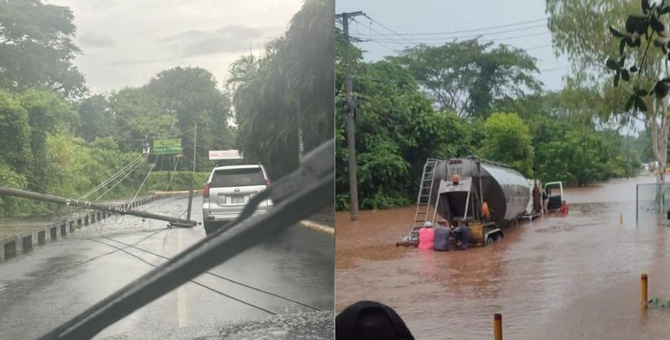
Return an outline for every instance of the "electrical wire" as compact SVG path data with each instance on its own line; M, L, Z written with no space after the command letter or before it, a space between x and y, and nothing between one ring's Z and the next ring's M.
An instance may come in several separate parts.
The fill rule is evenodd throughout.
M117 252L121 250L117 249L112 251L95 256L85 260L80 261L64 267L51 271L42 273L35 276L34 278L41 279L52 275L61 273L66 271L94 261L103 257L108 256ZM141 239L132 244L136 245L168 229L169 228L162 228L156 231ZM17 287L29 282L33 282L30 280L18 281L20 282L12 283L6 287L11 288Z
M553 45L540 45L542 46L537 46L526 48L523 49L526 51L535 50L549 48L553 48Z
M150 166L149 170L143 181L135 194L128 204L131 205L134 203L139 193L144 186L148 179L154 167L152 163L152 166Z
M399 51L395 50L388 46L380 42L373 40L369 39L365 39L355 36L353 36L350 34L351 37L362 42L371 42L376 44L391 52L396 53ZM356 22L354 23L361 24L361 23L357 21L353 21Z
M406 40L412 44L416 44L417 41L425 42L426 41L434 41L453 40L457 40L474 39L478 38L487 37L515 32L519 32L524 31L533 30L537 28L542 28L546 29L546 26L534 26L532 27L503 31L486 34L465 35L461 36L446 36L434 37L416 38L412 40ZM545 32L549 32L547 29ZM504 38L499 39L505 39Z
M191 282L201 287L209 290L223 296L246 305L263 311L272 315L279 315L274 312L259 306L234 297L228 294L222 292L206 285L198 282L194 280L188 280ZM157 268L158 266L151 263L137 255L132 253L125 249L99 240L93 239L88 239L90 240L114 248L131 256L152 267Z
M363 16L364 16L370 20L370 21L375 23L381 26L393 34L400 37L406 41L413 43L408 39L404 37L405 36L399 34L386 26L375 20L366 14L363 14Z
M123 168L113 175L91 190L79 198L80 201L87 198L117 178L122 174L132 167L136 167L138 163L141 162L145 155L141 155L135 159L128 164L123 167Z
M281 295L264 290L239 281L237 281L209 271L207 271L203 274L207 274L222 280L230 282L244 287L249 289L269 295L277 298L297 304L320 312L321 309L286 297ZM170 258L156 253L133 245L128 245L129 247L152 255L166 260L170 260ZM101 236L107 239L116 242L123 245L127 245L126 243L106 236Z
M176 157L176 161L174 162L174 166L166 187L165 191L168 191L172 183L179 161L180 157Z
M407 48L407 44L401 43L397 37L403 40L411 46L420 44L437 45L444 43L450 40L473 39L478 39L482 37L522 31L527 31L547 26L543 24L538 24L525 27L519 27L511 29L499 30L501 28L511 27L531 24L546 20L546 18L537 19L502 25L492 26L482 28L445 32L404 33L399 33L371 17L366 14L363 14L367 19L383 28L391 34L380 32L374 29L370 25L369 30L377 34L370 33L366 34L357 30L353 32L356 37L363 42L370 42L375 43L391 51L397 52L382 44L389 43L400 45L403 49ZM528 34L506 36L482 41L483 43L496 42L500 40L510 40L547 34L551 33L547 30L542 32L536 32ZM468 33L494 30L498 30L494 32L484 32L476 34L462 35L462 33ZM352 17L352 21L362 25L363 24ZM547 47L538 47L532 49L545 48ZM383 38L372 38L373 36L381 37ZM449 36L438 36L436 35L451 35ZM414 38L408 38L408 36L414 36ZM365 39L366 35L371 38Z
M485 39L480 42L484 43L493 42L498 42L504 40L511 40L528 37L544 35L551 34L547 29L546 31L519 35L513 35L502 37ZM420 40L413 41L413 45L424 44L433 45L437 44L441 44L453 41L457 41L460 39L456 39L436 38L432 39L428 39ZM381 39L375 39L373 40L384 42L389 42L389 40ZM464 40L470 40L473 38L467 39L464 38Z
M379 42L381 41L389 43L393 43L398 45L402 47L403 49L407 48L407 45L402 43L397 40L393 38L388 34L385 34L378 31L370 26L369 28L370 30L386 37L387 38L386 40L382 39L375 39L375 41ZM362 23L356 19L352 17L352 21L362 25ZM410 45L414 45L416 43L414 43L410 41Z
M83 196L79 198L80 200L86 198L94 193L99 190L110 182L117 177L126 170L131 167L137 162L139 162L145 155L141 153L139 153L141 154L127 164L122 167L119 171L111 176L106 180L95 188L88 192ZM106 173L109 175L109 172Z
M539 70L541 72L550 72L559 70L566 69L570 67L570 65L563 65L565 66L561 66L550 68Z
M507 33L523 31L538 28L545 28L548 26L545 24L538 24L536 25L532 25L525 27L521 27L502 30L498 31L477 33L472 33L464 35L461 33L437 32L431 33L427 32L423 33L406 33L402 34L396 33L390 29L387 30L401 37L411 36L412 37L421 37L412 39L422 39L441 38L448 39L453 38L458 39L470 37L486 36ZM385 34L367 34L373 36L379 36ZM387 27L378 22L374 21L381 26L386 28Z
M394 33L399 35L410 36L438 35L447 35L456 34L477 32L482 31L495 30L495 29L511 27L535 23L548 20L546 18L537 19L507 24L492 26L485 27L465 30L434 32L410 33ZM369 20L375 20L366 15L365 15ZM380 26L385 27L382 23L377 22Z
M270 233L260 237L251 237L251 231L261 228L267 233L280 232L304 218L332 204L334 173L334 162L332 158L333 138L306 155L300 168L279 180L276 184L254 196L235 220L202 240L197 242L165 263L112 294L44 335L40 339L54 339L91 338L107 327L206 271L257 244L263 239L270 237ZM279 204L274 210L253 220L243 221L254 212L260 201L270 197Z
M119 180L111 187L101 195L96 198L95 201L98 201L104 196L118 185L137 169L142 163L143 162L138 162L136 166L131 171L127 172L125 176Z

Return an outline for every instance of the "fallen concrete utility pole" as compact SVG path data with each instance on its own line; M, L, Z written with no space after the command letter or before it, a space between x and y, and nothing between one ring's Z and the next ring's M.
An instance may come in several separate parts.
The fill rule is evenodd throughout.
M62 204L118 214L135 216L169 222L171 226L180 227L192 227L198 224L196 221L192 221L188 219L183 219L149 213L147 212L137 210L127 209L123 207L117 207L100 204L87 201L82 201L75 199L66 198L45 194L21 190L4 187L0 187L0 195L6 195L19 197L42 201Z

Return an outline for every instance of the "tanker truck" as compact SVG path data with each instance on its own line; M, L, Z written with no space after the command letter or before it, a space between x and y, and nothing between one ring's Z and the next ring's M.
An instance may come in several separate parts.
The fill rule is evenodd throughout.
M409 235L396 245L417 245L419 230L427 220L434 223L438 219L443 218L452 226L457 225L460 220L465 220L470 232L470 245L488 245L504 237L503 229L526 214L528 205L531 200L532 185L524 176L515 170L503 164L481 159L475 155L463 158L454 158L447 160L429 159L424 166L423 175L418 197L414 224Z

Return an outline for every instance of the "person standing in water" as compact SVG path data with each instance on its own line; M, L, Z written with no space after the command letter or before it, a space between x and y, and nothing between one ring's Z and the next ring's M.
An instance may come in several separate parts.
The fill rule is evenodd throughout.
M559 210L559 213L562 215L567 215L569 211L569 207L566 201L564 200L563 199L561 206Z
M452 233L450 228L448 228L446 220L438 220L438 225L435 229L434 236L434 244L433 251L448 251L448 240Z
M418 249L433 249L434 245L435 230L432 228L432 224L430 221L426 221L423 226L419 231L419 240Z
M453 230L454 235L457 241L457 245L459 250L463 250L467 249L469 240L469 230L467 226L466 225L466 221L464 220L460 220L457 227Z
M542 203L543 205L542 198L542 193L536 181L534 185L533 192L533 213L538 213L538 214L542 212Z

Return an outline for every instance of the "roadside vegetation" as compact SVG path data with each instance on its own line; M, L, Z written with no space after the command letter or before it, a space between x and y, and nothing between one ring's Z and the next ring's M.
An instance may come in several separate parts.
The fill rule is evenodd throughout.
M508 164L529 178L535 177L545 182L559 180L568 185L583 186L615 178L638 176L642 163L654 161L649 127L632 134L632 119L620 119L631 115L616 115L624 107L613 101L615 90L611 89L611 78L596 74L587 75L576 71L568 77L564 88L558 91L547 91L538 79L539 73L535 59L523 50L501 44L483 43L474 39L447 43L440 46L419 45L375 62L363 62L363 51L355 46L350 46L351 67L354 81L353 94L357 103L356 120L356 149L359 202L361 209L381 209L414 204L423 165L428 157L444 159L472 155ZM572 57L585 51L581 46L602 47L599 39L609 33L600 28L608 26L591 20L585 8L594 5L575 0L548 0L550 12L549 27L557 38L555 47ZM338 31L336 49L336 135L337 145L336 208L349 209L349 195L346 130L347 109L345 105L344 74L344 38ZM591 30L583 30L579 37L591 39L578 42L571 41L578 24L587 22L595 27ZM588 54L597 69L606 72L603 63L605 54ZM571 7L580 7L581 18L566 10ZM617 1L605 1L620 9ZM583 65L575 62L575 70Z
M73 61L80 51L73 41L76 28L73 23L73 13L66 7L50 5L41 0L0 2L0 20L2 24L0 53L0 185L73 198L82 198L94 201L140 195L155 190L184 190L201 188L215 162L208 160L208 150L240 149L248 161L263 161L274 180L298 167L298 129L303 129L305 154L332 135L333 121L332 91L321 90L329 83L332 90L333 76L326 65L334 63L332 58L318 60L312 55L324 55L328 35L333 36L331 12L325 10L326 0L307 0L300 12L295 15L285 35L269 43L266 51L258 56L244 56L231 67L232 78L227 84L219 83L209 71L196 67L176 67L159 72L140 87L128 87L104 94L94 94L87 88L85 76L74 66ZM0 195L0 217L49 214L63 207ZM143 155L143 149L155 139L180 138L183 150L181 155ZM306 90L321 93L326 97L308 96ZM107 179L118 173L117 179L101 186ZM301 67L308 60L314 63L309 67ZM315 79L310 84L300 79ZM94 194L89 191L100 186Z

